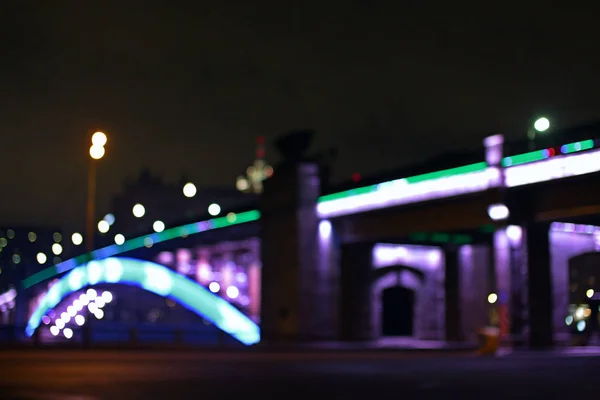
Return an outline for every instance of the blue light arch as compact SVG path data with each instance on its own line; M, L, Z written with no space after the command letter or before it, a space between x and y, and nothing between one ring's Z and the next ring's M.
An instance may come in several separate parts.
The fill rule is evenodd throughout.
M51 309L55 307L67 296L86 287L101 284L121 284L138 287L161 296L170 298L207 320L245 345L252 345L260 342L260 329L257 324L225 300L209 291L197 283L157 263L130 258L120 258L113 257L100 260L92 261L77 267L64 276L51 287L32 314L26 328L26 335L31 337L39 326L44 315Z

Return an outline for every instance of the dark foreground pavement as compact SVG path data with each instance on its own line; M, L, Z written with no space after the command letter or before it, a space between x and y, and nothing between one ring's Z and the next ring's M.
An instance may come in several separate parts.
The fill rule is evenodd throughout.
M77 400L232 399L264 398L301 399L321 398L338 399L487 399L569 399L584 395L588 398L600 398L600 387L595 376L600 369L600 357L585 353L572 355L521 353L498 358L483 358L470 355L390 352L379 352L223 353L99 352L55 350L51 351L1 351L0 356L0 400L22 399Z

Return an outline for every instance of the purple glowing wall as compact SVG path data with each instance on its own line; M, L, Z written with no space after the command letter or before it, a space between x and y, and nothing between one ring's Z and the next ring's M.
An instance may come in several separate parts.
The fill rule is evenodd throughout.
M459 264L461 323L464 339L470 343L477 343L478 340L477 331L488 324L489 308L487 300L488 295L492 292L492 288L490 276L492 272L490 261L490 249L486 246L464 245L459 250Z
M322 220L319 224L319 250L317 274L314 284L314 293L320 305L319 312L315 317L315 321L320 324L322 332L322 337L329 338L335 338L337 335L339 320L339 302L340 290L339 286L340 278L340 259L339 244L333 227L330 221L326 220Z
M550 252L550 267L552 276L553 308L553 320L555 339L560 341L567 340L570 336L568 328L564 322L568 311L569 299L569 279L568 270L569 260L578 255L599 250L597 236L600 232L600 228L557 222L552 224L549 232ZM500 304L509 304L511 288L510 252L510 246L524 246L526 238L523 228L516 226L510 226L505 229L499 230L495 233L496 283Z
M586 229L586 226L570 224L553 223L550 231L551 265L554 305L553 316L556 339L561 339L569 336L569 331L564 321L568 312L569 296L569 282L568 267L570 259L580 254L597 251L597 234L596 229Z
M372 304L371 323L374 337L380 337L382 308L381 296L384 289L395 286L402 286L415 292L415 306L413 318L414 338L422 340L445 340L445 295L444 288L446 256L441 248L426 246L386 244L377 244L373 251L373 269L400 265L413 268L423 273L423 280L411 270L391 271L373 283L371 294ZM477 341L477 330L487 324L488 310L487 297L491 290L490 279L491 269L489 247L465 245L460 247L458 255L460 272L459 285L460 295L461 327L465 340L472 343Z
M444 330L444 255L440 248L425 246L386 244L376 244L373 250L373 259L372 266L376 269L399 265L410 267L419 270L424 276L423 280L416 274L409 270L388 273L373 283L371 291L371 328L375 338L381 337L382 292L387 288L399 285L413 290L415 295L415 303L413 315L413 338L424 340L443 340Z
M158 254L155 261L176 270L180 274L186 276L211 290L243 310L249 317L258 323L260 316L260 290L261 274L260 251L260 240L255 237L237 242L224 242L209 246L201 246L194 248L182 248L172 251L164 251Z

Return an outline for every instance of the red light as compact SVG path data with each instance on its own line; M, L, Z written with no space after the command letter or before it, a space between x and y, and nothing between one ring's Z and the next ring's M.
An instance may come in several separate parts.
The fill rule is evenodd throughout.
M264 144L264 136L258 136L257 139L257 144L261 145Z
M361 179L361 175L358 173L353 173L352 176L352 180L355 182L359 182Z
M257 158L261 159L264 158L265 154L265 150L263 148L259 148L258 150L257 148Z
M556 153L555 149L551 148L549 148L548 151L548 156L551 157L555 156L556 154Z

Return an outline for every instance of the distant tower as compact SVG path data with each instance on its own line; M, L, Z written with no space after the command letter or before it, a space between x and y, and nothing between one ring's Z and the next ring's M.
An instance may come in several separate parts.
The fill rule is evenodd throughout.
M253 164L247 168L246 176L242 175L237 177L236 184L236 188L243 192L260 194L263 190L263 181L273 175L273 168L265 162L265 154L264 137L260 135L257 139L256 159Z

